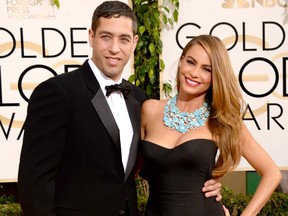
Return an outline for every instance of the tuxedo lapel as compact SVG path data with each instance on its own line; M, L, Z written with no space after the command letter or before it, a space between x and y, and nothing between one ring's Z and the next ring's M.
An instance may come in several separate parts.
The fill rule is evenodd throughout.
M91 101L96 111L111 137L121 158L120 134L117 124L115 120L108 104L98 82L93 73L88 63L87 62L83 65L86 66L84 74L84 78L86 81L88 88L95 94ZM126 104L129 115L134 132L131 144L129 156L126 168L125 177L125 181L133 169L137 157L138 149L138 144L140 137L140 104L133 96L134 92L132 91L125 99ZM129 85L133 85L125 80L122 81Z
M108 104L102 91L98 82L89 65L88 61L86 61L82 66L81 68L83 77L87 85L87 87L94 95L94 96L91 101L102 122L110 135L118 151L120 156L121 156L120 137L119 130L117 124L115 120ZM94 123L97 124L97 122Z
M108 104L103 93L99 87L99 89L91 101L102 122L106 128L116 146L118 151L121 152L120 141L120 137L119 130L117 124L115 120Z
M140 136L139 131L140 133L140 105L138 101L132 96L133 94L133 92L131 92L126 98L126 100L125 100L129 115L134 132L131 144L129 157L128 159L127 168L126 166L125 180L129 175L133 168L137 157L138 149L138 144Z
M140 115L140 106L139 102L135 100L129 93L125 100L133 130L134 132L131 144L129 156L126 168L125 177L125 181L133 169L137 157L139 137L140 137L139 131L140 129L140 121L139 123ZM91 101L94 107L110 135L114 142L121 157L120 135L118 127L104 95L100 89L99 89Z

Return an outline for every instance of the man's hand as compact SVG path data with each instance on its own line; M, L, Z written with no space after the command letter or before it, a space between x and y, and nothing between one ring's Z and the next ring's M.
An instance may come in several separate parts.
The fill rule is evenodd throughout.
M230 216L229 210L223 205L223 209L225 214L225 216Z
M221 192L221 188L222 186L219 180L220 179L211 179L207 181L206 181L203 188L202 187L202 192L206 193L205 194L205 197L209 197L216 196L216 201L221 201L222 197L221 193L219 192Z

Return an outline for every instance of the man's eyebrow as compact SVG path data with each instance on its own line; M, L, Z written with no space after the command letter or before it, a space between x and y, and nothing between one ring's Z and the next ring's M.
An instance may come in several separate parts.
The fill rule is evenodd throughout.
M113 36L114 34L108 31L103 30L98 33L100 34L107 34ZM120 34L119 37L124 37L132 39L130 38L132 38L130 34L122 33L124 34Z
M122 34L119 36L124 37L132 38L130 34Z
M112 35L112 33L111 32L102 30L103 31L99 31L99 34L107 34Z

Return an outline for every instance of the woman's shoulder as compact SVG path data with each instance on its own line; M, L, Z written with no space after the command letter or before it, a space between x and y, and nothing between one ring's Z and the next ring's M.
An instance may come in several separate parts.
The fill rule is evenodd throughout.
M158 118L162 118L165 104L166 104L167 100L160 100L154 99L150 99L146 101L145 101L143 105L142 104L141 117L141 121L142 125L146 125L150 123L156 123L154 122L160 119Z
M166 99L160 100L154 99L150 99L146 101L145 101L143 105L142 106L142 114L144 115L155 116L160 115L162 114L164 110L164 106L166 105L167 101Z
M159 109L163 108L166 104L168 100L169 99L164 99L160 100L156 99L150 99L146 100L143 104L143 107L141 108L146 109L150 109L148 110L154 109L158 109L159 107Z

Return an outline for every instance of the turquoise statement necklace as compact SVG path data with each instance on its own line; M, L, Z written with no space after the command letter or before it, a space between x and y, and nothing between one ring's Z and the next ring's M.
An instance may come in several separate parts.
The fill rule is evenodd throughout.
M191 113L185 112L180 112L176 104L177 99L177 95L176 94L173 98L169 99L164 109L164 115L163 117L164 125L168 127L181 133L185 133L189 131L191 129L196 129L204 125L210 113L210 109L207 102L204 102L203 106Z

